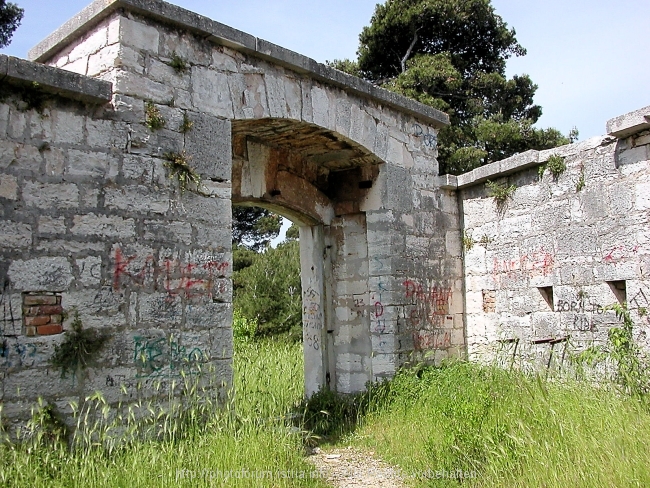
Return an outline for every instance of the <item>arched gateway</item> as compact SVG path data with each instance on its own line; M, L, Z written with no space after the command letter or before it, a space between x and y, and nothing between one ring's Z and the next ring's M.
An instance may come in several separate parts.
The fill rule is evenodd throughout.
M322 65L297 54L172 5L156 0L98 0L29 53L34 63L4 57L8 81L17 85L30 78L58 94L46 103L45 114L36 110L19 111L11 100L0 106L0 113L8 123L1 151L4 181L15 182L20 189L11 195L12 243L3 250L5 326L4 401L6 406L43 395L62 402L83 392L102 390L112 403L124 398L119 386L179 375L203 362L213 366L224 381L230 382L232 353L231 204L259 205L279 211L300 223L300 234L307 394L325 386L341 392L361 391L367 382L393 375L399 366L412 359L440 359L463 351L461 242L456 197L437 176L436 133L448 120L446 115ZM101 329L109 335L108 344L80 376L63 378L47 363L54 346L62 340L59 312L77 310L85 326ZM203 178L203 194L180 192L166 165L173 158L189 163Z

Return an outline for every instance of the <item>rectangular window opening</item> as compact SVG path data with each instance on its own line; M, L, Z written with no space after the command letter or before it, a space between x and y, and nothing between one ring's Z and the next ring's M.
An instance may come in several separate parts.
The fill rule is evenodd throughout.
M627 297L626 282L625 280L617 280L615 281L607 281L607 282L619 303L623 303L627 301Z
M538 287L538 289L540 293L552 311L554 311L553 286L548 286L546 287Z

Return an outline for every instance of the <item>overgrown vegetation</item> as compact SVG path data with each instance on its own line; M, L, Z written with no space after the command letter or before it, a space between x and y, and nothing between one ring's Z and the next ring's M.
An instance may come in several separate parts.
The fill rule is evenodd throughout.
M146 101L145 104L145 124L152 132L161 129L165 127L166 121L162 115L160 111L152 101Z
M566 171L566 167L565 158L558 155L551 155L548 159L546 166L552 175L555 181L558 179L560 175Z
M181 74L185 73L188 69L188 65L186 61L174 51L172 54L171 59L167 64L174 69L177 74Z
M258 337L271 335L286 334L293 340L300 340L302 336L302 297L300 275L299 242L290 240L280 244L275 248L268 248L263 252L239 249L238 251L236 271L233 276L234 296L234 307L242 317L256 324L254 336Z
M580 192L585 186L586 182L585 177L585 172L584 165L581 165L580 170L578 181L576 185L576 192Z
M532 487L601 486L647 486L650 482L650 436L650 415L640 400L618 395L610 390L568 380L551 382L535 376L467 363L454 363L441 368L428 368L400 373L392 382L376 386L374 399L367 411L361 427L339 441L341 445L352 445L374 451L383 459L398 466L406 476L413 475L413 486L442 487L463 486L490 487L513 486ZM460 470L477 474L475 479L427 479L425 472L453 472Z
M179 127L179 131L184 134L188 133L193 127L194 124L192 120L188 117L187 113L183 113L183 121Z
M249 342L236 340L234 352L235 364L235 394L219 398L202 390L207 383L190 377L161 378L150 391L143 380L135 390L123 390L123 399L131 399L131 407L111 408L100 393L88 396L84 405L75 408L77 432L69 445L52 406L42 402L34 408L31 423L20 432L19 443L0 443L0 484L18 487L79 486L107 487L112 486L170 486L193 487L199 486L258 487L325 487L319 478L309 476L314 470L303 459L304 432L292 425L290 413L300 405L303 393L302 347L298 344L268 340ZM177 402L170 402L162 382L182 392ZM149 399L153 393L162 395L162 402L155 399L133 402L132 394ZM251 478L254 473L262 473L262 477Z
M109 336L94 329L84 329L77 309L74 312L74 318L71 323L71 329L65 332L63 341L59 344L55 346L54 352L49 362L56 368L60 369L62 377L66 377L68 372L75 374L80 370L86 368L89 362L103 347Z
M464 231L462 237L463 247L465 251L468 251L472 249L475 243L475 242L471 235Z
M511 199L517 188L514 184L508 186L507 184L503 183L497 183L489 180L485 183L488 190L488 195L493 198L499 210L503 211L507 205L509 199Z
M200 193L202 177L189 165L189 157L184 152L169 152L164 154L165 161L164 165L169 171L169 178L175 179L177 181L181 194L188 189L195 187L196 191Z
M606 344L592 346L576 356L575 360L580 364L595 368L600 367L600 374L606 373L609 367L613 368L613 380L621 388L624 393L644 398L650 393L650 365L647 358L635 340L633 334L634 324L626 303L616 303L604 308L603 311L614 311L621 324L617 327L611 327L608 332L608 339Z
M506 75L506 64L509 57L526 55L526 50L517 41L515 32L495 11L490 0L391 0L377 4L369 25L364 27L359 37L358 60L335 60L330 65L448 113L452 124L440 130L438 143L440 172L458 174L493 161L498 161L530 149L548 149L572 142L577 139L577 129L565 136L556 129L539 129L534 126L542 113L542 107L533 103L537 87L528 75L515 75L509 80Z

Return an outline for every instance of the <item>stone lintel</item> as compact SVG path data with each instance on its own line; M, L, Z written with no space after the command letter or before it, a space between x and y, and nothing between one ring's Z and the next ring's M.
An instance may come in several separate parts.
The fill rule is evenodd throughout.
M33 86L37 84L38 89L57 95L89 103L103 104L111 100L112 92L112 83L88 77L68 71L28 61L18 58L0 54L0 78L5 83L9 83L14 85Z
M425 105L376 86L370 83L319 63L312 59L253 36L190 11L160 0L96 0L28 52L28 58L33 61L45 62L71 42L81 36L118 9L123 9L166 24L170 24L203 36L213 42L256 56L313 78L324 83L336 86L354 94L367 98L413 116L425 123L440 128L450 123L447 114Z
M650 106L645 107L614 118L607 121L606 128L607 133L618 138L625 138L641 131L650 129Z

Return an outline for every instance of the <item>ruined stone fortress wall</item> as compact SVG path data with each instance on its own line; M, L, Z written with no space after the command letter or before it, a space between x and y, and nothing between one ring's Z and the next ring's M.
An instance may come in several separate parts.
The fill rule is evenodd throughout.
M307 58L172 5L155 0L96 1L32 51L30 62L0 55L0 80L3 96L0 106L0 395L5 415L17 418L30 415L27 406L41 396L63 413L93 391L101 391L110 404L151 396L183 378L213 369L218 384L232 384L231 204L258 204L281 212L300 223L306 392L326 386L341 392L361 391L367 382L390 376L406 361L457 356L464 352L462 259L459 214L454 190L438 185L436 134L448 121L446 115L319 64ZM84 328L106 333L108 341L83 369L64 375L49 362L56 346L63 342L77 312ZM202 186L182 192L167 163L170 157L181 155L202 177Z
M568 337L568 342L556 343L557 359L567 345L567 354L606 342L609 328L620 325L614 311L604 310L610 304L627 302L635 323L634 336L648 351L650 344L648 334L650 293L650 106L607 122L607 136L545 151L529 151L509 159L477 169L456 179L465 239L466 332L469 358L491 361L500 350L501 359L527 367L546 364L554 341ZM517 188L501 209L490 195L486 180ZM555 178L547 169L539 176L553 154L563 157L567 169Z
M449 122L446 115L254 37L159 0L98 0L30 52L31 62L0 55L0 397L5 415L17 419L29 417L29 407L40 395L62 413L97 390L112 404L167 393L171 383L211 370L216 391L232 384L232 292L231 205L260 205L292 218L300 227L306 394L325 387L346 393L363 390L367 382L390 377L404 364L463 356L490 361L499 347L518 345L517 360L527 364L546 358L553 341L569 336L577 348L604 341L615 316L603 308L616 300L628 300L638 325L637 334L644 341L648 318L641 313L650 297L647 274L650 263L649 108L609 121L608 136L548 151L531 151L457 177L437 175L437 131ZM84 327L106 334L108 341L83 369L65 374L50 362L56 346L65 341L77 312ZM168 160L181 158L202 177L202 184L182 192ZM498 208L485 188L487 179L517 186L513 196ZM564 157L567 169L555 179L537 170L553 153Z

